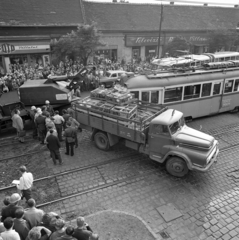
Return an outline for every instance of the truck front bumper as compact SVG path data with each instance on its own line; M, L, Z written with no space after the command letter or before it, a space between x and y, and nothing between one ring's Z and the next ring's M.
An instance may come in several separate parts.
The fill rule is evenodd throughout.
M192 169L190 170L201 171L199 172L204 172L208 171L208 170L212 165L212 164L217 162L217 158L219 151L219 150L218 146L215 147L217 148L216 151L213 156L210 160L208 164L207 165L203 167L198 165L192 165Z

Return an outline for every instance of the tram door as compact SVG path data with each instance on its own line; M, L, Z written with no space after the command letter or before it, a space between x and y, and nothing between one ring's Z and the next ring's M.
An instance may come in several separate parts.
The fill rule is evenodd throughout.
M211 109L210 114L214 114L219 112L221 104L222 96L223 81L217 81L219 82L214 82L212 88L212 92L211 105Z

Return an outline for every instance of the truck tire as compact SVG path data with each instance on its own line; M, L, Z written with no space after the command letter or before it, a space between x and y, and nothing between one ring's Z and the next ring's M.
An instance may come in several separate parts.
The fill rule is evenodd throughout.
M107 135L102 132L97 132L94 136L94 140L96 147L100 149L105 151L109 150L110 144L109 146L109 141Z
M166 170L172 175L176 177L181 177L185 176L188 172L188 168L186 162L182 159L178 157L172 157L168 159L166 163Z

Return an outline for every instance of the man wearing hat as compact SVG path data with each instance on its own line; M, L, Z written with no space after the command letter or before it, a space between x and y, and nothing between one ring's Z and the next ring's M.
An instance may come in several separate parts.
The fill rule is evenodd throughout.
M54 111L52 106L51 106L49 101L47 100L45 101L46 107L46 111L50 113L51 117L52 116L54 115Z
M1 221L3 221L8 217L16 218L15 213L17 209L22 209L21 205L20 207L19 204L20 199L21 201L21 196L17 193L15 193L10 196L10 204L4 208L2 209L1 216L2 216Z
M22 198L26 197L25 198L27 202L31 197L31 190L33 183L33 177L32 173L28 172L25 166L20 166L20 168L19 169L22 175L21 179L20 177L20 181L19 185L16 185L17 189L21 191L22 193Z
M46 117L42 115L42 113L41 109L37 111L37 113L40 114L36 117L35 122L38 130L39 136L41 143L42 144L44 144L44 140L46 135L46 128L45 121Z

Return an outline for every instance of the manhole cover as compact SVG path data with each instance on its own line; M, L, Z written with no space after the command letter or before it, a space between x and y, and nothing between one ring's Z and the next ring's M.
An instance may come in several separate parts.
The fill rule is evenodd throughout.
M158 233L162 236L163 239L168 239L170 237L168 233L166 231L162 231Z
M178 210L176 208L172 203L168 203L168 204L161 206L155 209L157 209L157 210L167 223L168 222L169 222L182 216L181 212Z

